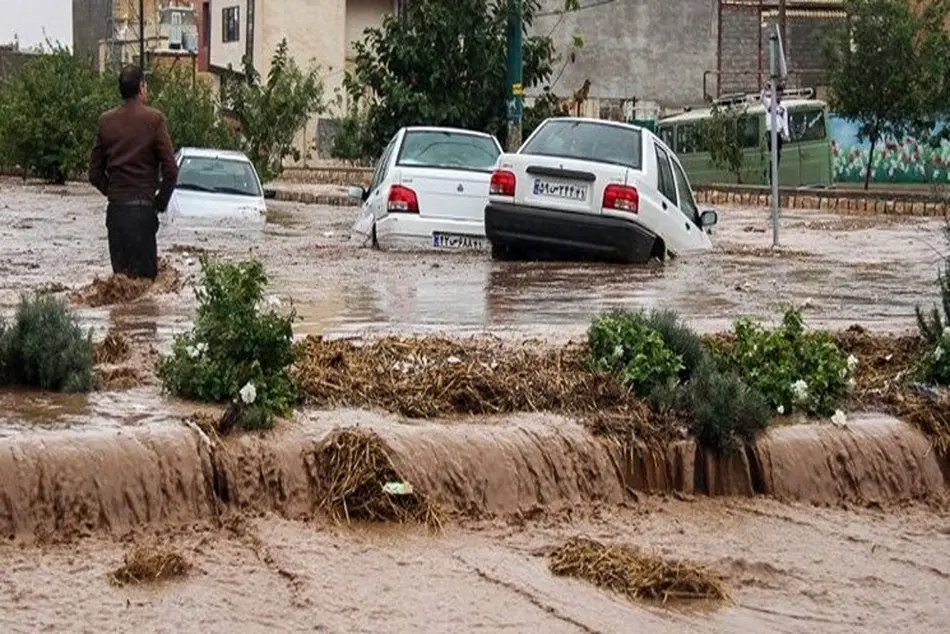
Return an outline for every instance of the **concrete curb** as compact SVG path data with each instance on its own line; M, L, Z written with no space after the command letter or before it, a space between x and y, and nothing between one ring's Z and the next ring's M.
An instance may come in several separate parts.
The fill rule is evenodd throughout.
M947 202L934 200L932 197L911 192L877 192L830 190L819 191L787 190L780 192L780 207L788 209L817 210L859 215L942 217L948 213ZM765 207L769 206L771 198L769 194L758 191L739 191L731 189L704 187L695 192L698 203L712 205Z

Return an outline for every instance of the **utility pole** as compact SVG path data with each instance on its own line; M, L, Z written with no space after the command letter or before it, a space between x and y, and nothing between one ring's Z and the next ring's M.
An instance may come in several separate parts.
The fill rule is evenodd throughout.
M786 8L787 0L779 0L778 13L778 17L779 33L784 47L787 47L788 43L787 34L787 19Z
M139 0L138 6L139 20L139 46L140 68L144 73L146 69L145 50L145 38L144 33L145 29L144 25L145 23L144 0Z
M509 0L509 13L507 27L507 76L508 80L506 106L508 124L507 133L507 148L509 152L514 152L520 147L522 140L523 91L522 80L523 63L522 54L523 14L523 0Z

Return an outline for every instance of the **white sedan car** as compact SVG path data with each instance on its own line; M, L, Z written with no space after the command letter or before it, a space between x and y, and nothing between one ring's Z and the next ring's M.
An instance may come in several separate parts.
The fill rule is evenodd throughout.
M361 214L352 228L357 238L368 244L382 248L399 249L479 250L487 248L483 220L492 170L502 150L496 138L489 134L460 129L437 127L409 127L399 130L383 152L368 188L352 187L348 196L362 203Z
M490 198L485 210L485 226L494 259L518 259L536 254L559 259L591 259L639 264L712 247L708 233L718 220L715 210L699 211L686 175L674 153L649 130L629 124L593 119L567 117L547 119L534 131L515 154L502 154L490 182Z
M179 168L178 181L168 207L169 220L174 221L180 218L185 218L214 223L229 219L248 219L258 222L266 222L266 206L262 186L254 165L243 152L194 148L181 148L175 157Z

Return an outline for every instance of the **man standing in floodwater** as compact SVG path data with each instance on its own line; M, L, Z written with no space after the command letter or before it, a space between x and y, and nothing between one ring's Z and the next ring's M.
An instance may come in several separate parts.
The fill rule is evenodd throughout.
M786 106L782 102L782 97L783 87L779 85L776 91L776 104L777 158L780 166L781 156L784 141L788 139L789 131L788 114ZM771 153L771 110L772 106L771 102L770 87L762 91L761 100L766 110L765 118L766 124L766 131L767 147ZM769 162L769 172L771 175L771 162Z
M164 115L157 110L146 106L147 88L143 72L138 66L129 65L120 70L119 88L124 104L109 110L100 116L95 142L91 152L88 180L108 199L106 218L112 273L155 280L157 273L157 249L156 236L159 226L158 214L165 211L177 182L178 170Z

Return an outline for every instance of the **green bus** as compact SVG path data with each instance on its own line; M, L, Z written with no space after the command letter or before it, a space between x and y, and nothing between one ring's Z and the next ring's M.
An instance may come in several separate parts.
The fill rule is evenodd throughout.
M813 98L811 89L785 91L782 102L788 110L790 140L784 143L779 171L779 183L783 186L831 186L833 179L832 142L827 103ZM692 184L737 183L736 175L713 165L709 152L702 147L702 139L697 133L697 124L711 116L711 108L703 108L660 119L657 134L678 156ZM769 167L770 157L766 136L765 109L758 94L723 97L716 102L722 106L740 110L737 133L743 150L741 184L764 185L769 184Z

